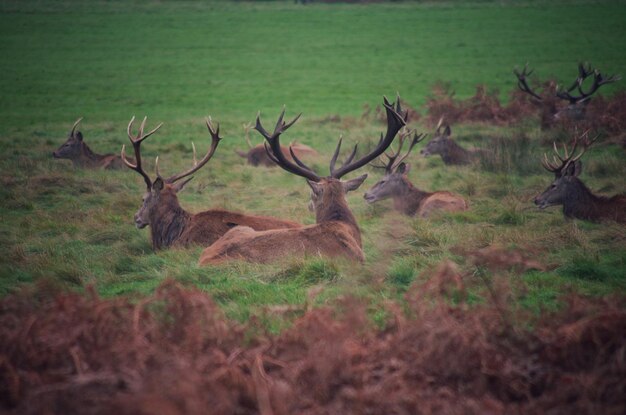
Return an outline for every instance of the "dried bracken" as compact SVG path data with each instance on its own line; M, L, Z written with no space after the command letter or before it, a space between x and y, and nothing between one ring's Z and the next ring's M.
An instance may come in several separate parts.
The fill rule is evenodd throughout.
M487 304L470 306L464 301L468 283L453 263L447 261L430 273L428 282L414 285L407 293L405 305L388 303L389 323L382 329L372 326L362 302L343 298L335 307L308 309L289 329L276 336L260 333L228 321L207 294L166 281L153 295L142 300L102 299L93 293L44 295L38 291L8 296L0 302L0 405L4 412L18 414L156 414L369 414L430 414L587 413L622 414L626 408L626 315L623 302L570 297L562 311L537 318L516 311L514 325L508 317L514 312L506 304L495 299L508 293L494 292Z

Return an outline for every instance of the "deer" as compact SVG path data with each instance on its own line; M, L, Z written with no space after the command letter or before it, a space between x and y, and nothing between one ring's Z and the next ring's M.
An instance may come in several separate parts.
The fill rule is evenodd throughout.
M241 157L246 159L248 164L254 166L276 167L276 165L269 157L266 152L264 144L260 144L253 146L249 137L249 132L253 125L244 123L243 127L245 134L246 141L250 149L246 152L239 150L234 151ZM296 155L300 157L307 155L317 156L317 152L312 148L303 144L297 143L291 143L290 147L291 147ZM281 150L290 157L290 155L286 147L284 145Z
M355 161L358 143L341 166L336 169L336 163L341 147L341 136L330 162L330 175L325 177L319 175L299 159L290 148L291 159L283 151L280 144L280 136L300 118L301 114L288 123L283 121L285 110L280 115L273 132L269 133L263 126L257 114L255 129L265 138L267 155L280 167L293 175L305 178L311 192L311 202L317 223L295 229L280 229L265 231L257 231L249 227L240 226L229 231L220 239L203 251L199 260L199 265L214 265L231 260L243 260L255 263L265 263L274 262L286 257L296 257L301 258L313 256L342 257L354 262L363 262L365 258L362 247L361 234L357 221L347 203L346 194L359 188L366 178L367 174L348 180L341 180L343 176L364 166L384 152L393 141L397 133L406 124L406 113L402 113L398 99L395 107L384 97L384 104L387 116L387 130L373 150Z
M433 213L439 211L455 212L468 210L468 205L464 198L456 194L446 191L426 192L414 186L407 177L410 170L410 164L404 162L415 145L427 136L406 129L399 134L397 151L383 154L388 160L381 165L374 165L374 167L384 168L384 177L371 187L364 195L366 202L371 204L383 199L392 198L396 210L406 215L427 218ZM414 135L406 153L401 155L402 148L405 140L410 134Z
M593 68L589 63L585 64L581 62L578 66L578 76L569 88L563 89L551 82L541 94L533 90L528 84L527 77L533 73L532 69L528 69L528 62L521 71L516 67L513 72L518 80L517 85L520 90L530 96L535 104L541 108L541 129L549 129L557 122L563 120L582 121L586 115L586 108L594 94L598 91L601 86L621 80L621 75L604 76L599 70ZM593 83L586 92L583 88L583 83L593 75ZM560 104L564 100L566 104Z
M440 119L434 136L423 149L419 153L425 157L432 155L439 154L446 165L467 165L479 159L486 151L482 149L475 149L469 150L465 149L455 142L451 137L451 128L447 124L441 131L443 119Z
M125 145L122 146L121 159L126 166L140 174L144 179L147 190L143 197L142 205L134 216L135 226L140 229L150 226L152 246L155 251L175 246L188 246L193 244L210 245L234 227L242 225L258 230L282 228L297 228L302 225L292 221L276 219L271 217L247 215L220 209L212 209L193 214L181 207L177 195L193 177L189 177L205 165L213 156L221 139L219 135L219 123L215 129L209 116L206 120L206 125L211 136L211 145L205 156L199 162L196 157L195 146L192 142L193 154L193 166L186 171L164 178L160 176L157 157L155 163L156 179L152 180L142 167L141 143L157 131L164 124L160 124L148 133L144 133L147 116L143 120L135 136L131 132L135 118L133 115L128 125L127 133L134 149L135 161L130 162L125 153Z
M82 133L75 130L83 118L81 117L74 123L65 143L60 146L57 150L52 153L53 157L59 159L70 159L75 167L98 169L96 168L111 169L123 169L124 166L119 155L111 154L100 155L93 152L84 141Z
M545 169L555 174L555 178L551 185L542 193L533 200L539 209L544 209L551 206L562 205L563 213L568 220L573 218L596 222L611 220L621 223L626 223L626 195L615 195L611 197L599 196L592 193L578 177L582 171L581 157L593 143L597 140L598 136L590 140L587 131L580 136L575 136L573 142L572 149L568 150L567 145L563 145L563 157L559 152L555 142L553 146L555 154L550 162L545 152L541 163ZM575 156L577 147L582 141L582 150Z

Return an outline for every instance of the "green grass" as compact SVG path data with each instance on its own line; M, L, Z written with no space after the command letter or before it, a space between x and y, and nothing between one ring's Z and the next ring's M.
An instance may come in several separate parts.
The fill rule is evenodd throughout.
M224 138L215 157L180 195L182 206L193 212L215 207L288 218L309 224L315 221L307 209L309 191L303 180L278 169L246 167L232 150L246 147L241 124L252 120L260 108L265 125L272 125L284 103L289 118L302 111L305 115L283 138L311 145L322 154L310 163L324 174L338 134L365 147L375 142L384 125L359 118L364 103L375 105L397 92L418 110L436 80L450 82L460 98L471 96L477 83L500 89L503 98L514 87L512 68L529 60L541 79L554 76L569 84L579 60L587 60L608 73L626 73L626 7L623 2L450 2L299 6L289 2L228 2L111 1L89 2L61 1L5 1L0 3L0 153L0 249L0 295L5 295L25 283L46 282L78 290L91 283L104 296L147 294L168 277L206 290L236 319L265 316L274 330L282 325L271 317L272 305L304 305L311 290L322 290L311 301L318 305L349 293L370 300L375 318L382 318L380 305L388 298L400 298L412 283L425 281L427 270L446 258L456 261L468 275L476 271L461 253L496 243L539 252L536 259L550 266L548 272L531 271L513 278L525 281L528 289L519 298L520 304L533 309L555 305L559 294L572 290L595 295L626 292L624 226L566 221L558 208L536 211L531 199L548 185L552 177L540 167L541 143L553 140L531 122L503 129L485 125L454 126L454 134L463 145L495 146L500 157L478 166L445 167L439 158L420 159L418 148L410 158L412 182L425 190L453 190L470 199L471 211L424 220L405 218L393 212L389 201L368 207L361 195L381 174L369 168L370 179L348 200L361 226L367 261L363 266L319 259L264 266L236 263L210 269L196 266L201 247L152 253L147 230L134 229L132 217L141 202L142 180L131 171L111 172L77 170L65 161L53 160L50 153L62 142L75 118L85 116L81 129L94 151L116 153L127 140L124 127L132 115L149 115L149 126L164 121L165 127L143 144L147 167L158 154L164 176L185 169L191 161L191 140L204 152L210 140L202 121L208 113L221 123ZM609 194L625 191L626 177L625 153L616 146L597 146L586 155L583 177L589 188ZM608 94L624 86L619 83L602 88ZM327 116L337 114L341 119L328 122Z

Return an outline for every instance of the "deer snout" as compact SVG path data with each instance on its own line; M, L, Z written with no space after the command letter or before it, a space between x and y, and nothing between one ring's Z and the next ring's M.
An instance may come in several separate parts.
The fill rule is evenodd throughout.
M430 153L425 149L421 149L420 152L420 154L424 156L428 156Z
M52 154L54 158L59 158L57 151L53 151Z
M376 201L376 196L373 194L369 192L366 192L364 195L364 199L365 199L367 203L372 203Z
M141 217L137 214L134 215L135 226L139 229L145 228L148 224L149 223L144 222Z

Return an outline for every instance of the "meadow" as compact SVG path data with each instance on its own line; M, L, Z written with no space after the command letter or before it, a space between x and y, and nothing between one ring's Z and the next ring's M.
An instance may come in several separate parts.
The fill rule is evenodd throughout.
M370 178L348 200L364 234L365 264L359 265L318 258L261 266L241 262L201 269L196 263L202 247L152 252L148 230L136 230L132 221L144 190L142 178L130 171L90 171L73 168L70 162L52 159L51 153L63 142L74 120L84 117L80 128L92 149L100 153L117 152L128 142L125 129L131 116L148 116L148 127L164 122L164 127L143 145L151 173L153 157L159 154L164 175L184 170L191 161L191 141L203 152L211 141L202 120L208 115L221 124L223 139L214 158L181 193L182 206L195 213L211 206L287 218L308 224L315 222L307 207L309 192L304 181L281 170L246 166L233 150L246 148L242 124L252 122L258 111L270 126L285 104L288 118L302 112L304 117L283 137L315 147L321 155L309 161L324 175L338 136L367 148L385 128L377 119L361 116L365 103L372 108L399 93L404 101L424 114L423 105L435 82L448 82L460 99L473 95L477 84L484 84L505 100L516 85L512 69L529 61L539 78L572 82L578 61L589 61L604 72L626 74L625 3L582 1L570 2L406 2L359 5L276 2L115 1L87 2L61 1L4 1L0 3L0 153L0 228L0 293L4 296L29 283L81 291L91 285L102 297L150 295L167 278L205 290L230 316L240 321L260 316L273 331L285 324L276 307L328 303L350 294L368 300L373 318L382 318L384 301L400 298L414 281L426 281L431 269L447 258L460 265L466 277L484 287L501 278L516 286L514 304L535 311L559 307L559 296L570 291L591 295L624 294L626 287L626 236L622 225L566 220L558 207L539 212L531 202L553 179L541 166L539 159L559 133L540 131L536 117L510 127L473 124L453 126L454 136L465 146L488 147L504 142L507 159L496 168L444 166L440 159L419 157L419 147L410 158L412 181L422 189L456 191L470 200L471 210L425 220L406 218L392 211L390 201L368 206L361 195L381 176L379 171L367 168ZM621 147L601 143L585 154L583 179L590 188L603 194L623 193L626 186L626 157ZM491 244L517 250L545 265L543 270L502 270L495 273L474 264L467 254ZM625 87L623 81L602 88L608 96ZM417 120L409 123L420 132L433 133L432 128ZM485 297L479 288L470 298L479 304Z

